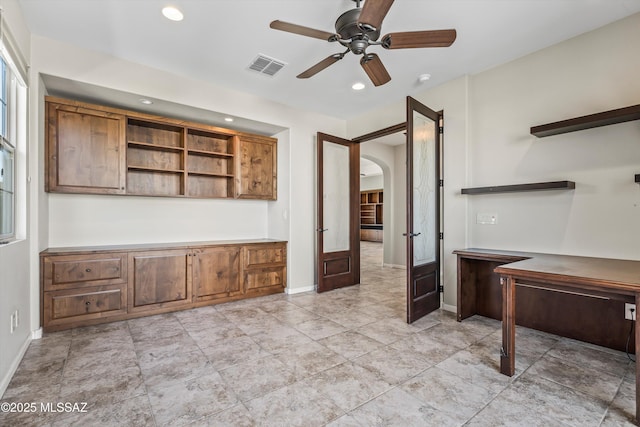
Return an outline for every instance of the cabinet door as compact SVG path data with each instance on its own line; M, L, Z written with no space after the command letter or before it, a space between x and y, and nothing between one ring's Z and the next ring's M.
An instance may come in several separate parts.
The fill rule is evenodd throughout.
M235 161L236 168L235 172L236 178L235 194L236 198L276 200L277 196L277 140L265 137L241 136L237 138Z
M138 311L151 310L159 308L178 306L190 303L192 295L191 290L192 283L191 278L191 252L187 250L169 250L165 251L133 252L129 254L129 305L130 311Z
M224 247L220 248L211 248L199 250L194 253L193 261L194 287L197 301L201 301L233 296L242 294L240 267L240 247Z
M125 117L118 114L71 105L47 103L47 120L48 126L47 139L47 178L46 187L47 191L80 193L119 194L125 192Z

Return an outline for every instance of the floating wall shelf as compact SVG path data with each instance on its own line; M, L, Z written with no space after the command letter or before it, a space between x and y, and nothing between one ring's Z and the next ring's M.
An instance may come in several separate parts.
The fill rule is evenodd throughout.
M509 192L542 191L540 190L571 190L575 189L575 182L569 181L556 181L554 182L547 182L523 184L485 187L465 188L461 189L461 194L475 195L480 194L502 193Z
M598 127L626 122L640 119L640 105L635 105L627 107L579 117L552 123L535 126L530 128L530 133L537 137L543 137L583 130Z
M635 177L635 181L636 183L640 183L640 174L636 174Z

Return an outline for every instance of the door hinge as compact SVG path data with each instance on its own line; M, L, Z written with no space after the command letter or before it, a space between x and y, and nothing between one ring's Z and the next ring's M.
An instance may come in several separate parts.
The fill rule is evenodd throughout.
M440 232L439 235L439 239L442 240L443 240L444 237L443 232Z
M443 134L444 132L444 128L445 127L441 126L438 128L439 134Z
M439 181L439 186L442 187L444 186L444 181L445 180L441 179Z
M443 285L439 285L439 292L442 292L440 293L444 292L444 287Z

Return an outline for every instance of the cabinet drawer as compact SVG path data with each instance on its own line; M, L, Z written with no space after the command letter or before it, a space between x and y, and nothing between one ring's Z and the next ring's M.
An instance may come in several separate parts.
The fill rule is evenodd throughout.
M247 246L245 250L245 268L251 268L271 266L281 266L286 264L286 246L278 244L274 245L264 245Z
M44 293L44 328L61 324L67 324L118 315L126 313L126 293L123 285L109 285L96 287L47 292Z
M278 268L269 268L250 270L246 272L246 287L247 291L256 290L261 288L276 287L280 287L284 288L285 284L286 270L285 268L280 267Z
M74 255L50 257L44 258L43 263L44 285L45 291L59 289L76 288L80 286L93 286L105 284L118 284L126 282L127 260L126 254L110 254L86 255L80 256Z

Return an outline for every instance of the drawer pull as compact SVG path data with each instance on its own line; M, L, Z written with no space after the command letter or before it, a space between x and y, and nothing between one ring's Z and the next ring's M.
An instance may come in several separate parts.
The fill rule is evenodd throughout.
M88 268L84 271L88 273L92 271L91 268Z

